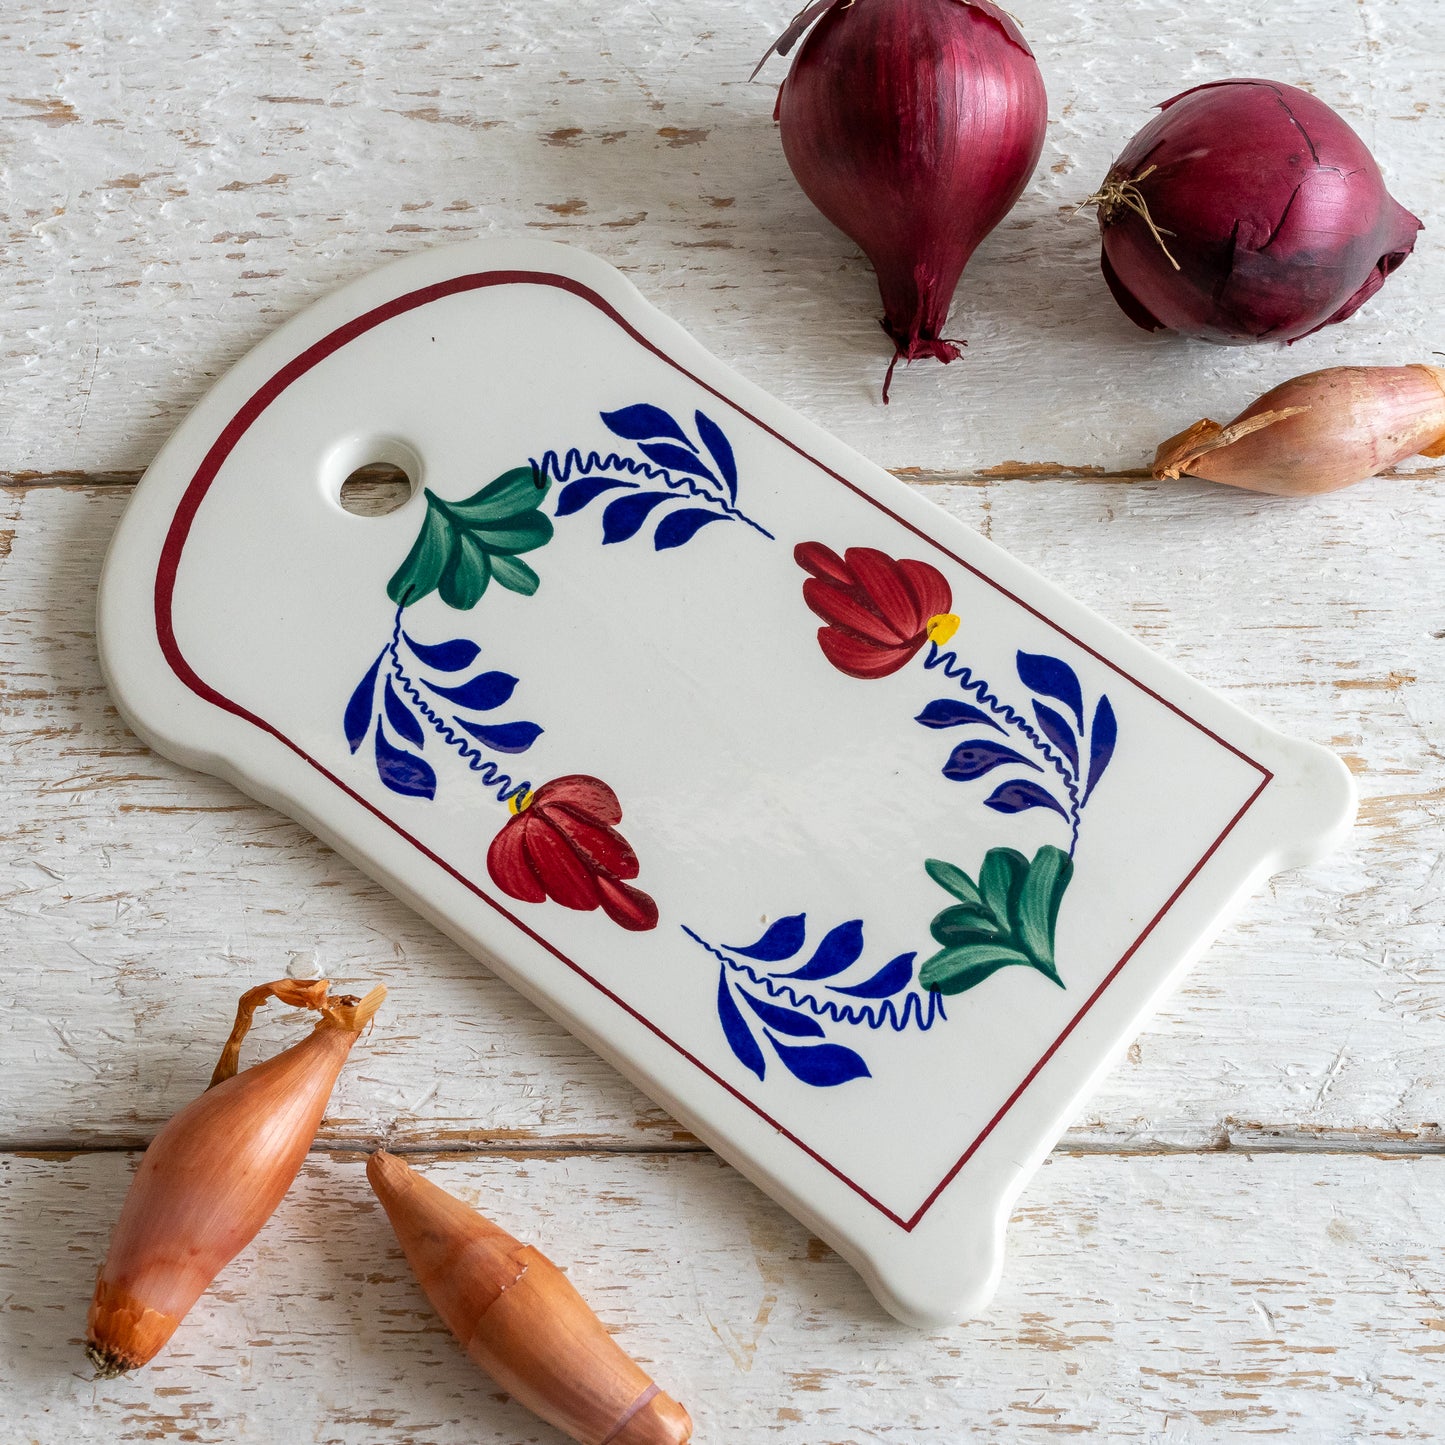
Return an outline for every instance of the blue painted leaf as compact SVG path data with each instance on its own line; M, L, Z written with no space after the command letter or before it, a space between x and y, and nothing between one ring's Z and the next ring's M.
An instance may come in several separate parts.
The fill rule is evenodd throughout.
M1034 700L1033 709L1038 723L1043 732L1067 760L1076 779L1079 771L1078 742L1073 729L1061 714L1044 704Z
M437 644L419 644L408 635L403 634L408 647L426 666L441 672L456 672L470 666L482 650L476 643L468 639L457 639Z
M765 1057L731 995L726 967L720 970L717 1008L720 1022L731 1049L740 1062L762 1080L765 1074Z
M603 545L628 540L636 534L652 510L658 506L675 498L675 494L667 492L637 492L611 501L603 512Z
M916 952L909 952L893 959L866 981L852 986L829 985L830 990L853 997L868 999L879 999L888 997L902 990L911 982Z
M796 1037L824 1037L824 1030L814 1017L795 1009L780 1006L739 989L741 997L765 1024L781 1033Z
M951 753L942 770L944 776L955 781L971 781L1006 763L1019 764L1039 771L1038 765L1008 746L991 740L977 739L959 744Z
M386 651L382 652L373 663L349 699L344 715L344 729L352 754L356 753L368 732L372 717L372 708L378 673Z
M583 478L569 483L559 492L555 513L559 517L575 514L604 492L619 488L635 489L638 483L605 477Z
M817 1087L831 1087L862 1077L872 1077L863 1057L852 1050L840 1045L828 1043L802 1046L784 1044L768 1033L768 1038L784 1064L794 1076L804 1083Z
M971 704L958 700L945 698L931 701L914 720L928 728L943 729L970 723L983 723L1003 733L1003 727L987 712Z
M698 531L708 523L725 519L725 514L702 508L686 508L669 513L658 525L654 538L654 546L657 551L666 550L683 545Z
M690 451L668 442L639 443L639 450L657 465L672 471L693 475L716 484L717 480L712 471Z
M490 671L479 675L456 687L442 687L432 683L426 684L433 692L463 708L473 711L487 711L508 702L518 682L518 678L499 671Z
M417 717L396 693L392 680L388 676L384 691L384 703L386 716L394 731L404 740L419 748L424 745L424 735Z
M1016 660L1018 673L1024 684L1036 693L1065 703L1074 714L1081 732L1083 728L1083 706L1079 680L1071 667L1060 659L1041 654L1030 654L1019 650Z
M378 774L384 785L398 794L429 799L434 797L437 779L433 770L423 759L390 744L379 721L375 731L375 751Z
M610 412L603 412L599 414L604 425L617 436L636 441L643 441L659 437L670 437L690 447L691 443L675 419L661 408L648 404L638 404Z
M698 409L695 413L695 422L700 436L711 455L728 488L731 499L735 502L737 493L737 472L735 458L730 444L719 426Z
M475 723L459 717L454 717L454 721L465 731L493 751L511 754L516 754L526 751L544 730L540 725L527 721L491 725Z
M1090 755L1088 780L1082 801L1086 802L1111 760L1117 739L1117 721L1108 696L1101 696L1095 710L1090 735Z
M781 918L774 921L757 942L747 947L730 947L728 952L757 961L770 963L782 961L795 955L803 945L806 933L806 914L799 914Z
M827 933L810 959L803 967L779 977L810 982L827 979L835 976L857 962L863 951L863 928L861 919L855 919L836 926Z
M1049 808L1063 816L1068 816L1055 798L1041 787L1031 781L1015 780L1001 784L985 801L985 805L998 812L1012 814L1039 807Z

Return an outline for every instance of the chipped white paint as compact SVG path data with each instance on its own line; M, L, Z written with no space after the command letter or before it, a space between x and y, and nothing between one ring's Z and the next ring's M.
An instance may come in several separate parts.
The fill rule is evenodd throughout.
M1362 1150L1439 1154L1445 1108L1439 1037L1445 1006L1445 497L1437 480L1391 481L1301 506L1187 486L1018 479L1139 467L1159 439L1202 413L1222 418L1286 375L1337 362L1437 360L1445 255L1445 8L1418 0L1294 0L1271 9L1013 0L1050 85L1052 125L1039 175L966 274L952 328L971 342L962 362L900 374L890 409L876 399L885 354L868 267L806 204L785 169L769 117L774 88L743 79L791 5L476 3L145 7L60 3L0 19L0 476L46 475L0 491L0 893L6 925L0 996L0 1434L26 1440L323 1441L349 1445L554 1439L476 1381L423 1310L352 1163L318 1155L272 1228L201 1307L165 1364L136 1385L91 1386L74 1349L94 1265L123 1191L128 1155L27 1160L15 1148L135 1144L205 1082L238 985L289 971L392 986L384 1020L345 1072L322 1135L332 1149L384 1140L474 1152L436 1170L564 1261L636 1352L697 1411L701 1442L1015 1441L1030 1432L1191 1443L1251 1430L1307 1441L1440 1437L1445 1411L1440 1159L1378 1160ZM148 754L118 724L96 672L90 612L100 557L127 491L99 475L137 471L211 378L308 299L396 253L478 234L544 234L596 249L720 355L1187 668L1286 731L1333 745L1351 760L1365 803L1352 847L1253 901L1097 1096L1066 1142L1104 1157L1056 1156L1025 1197L997 1307L990 1320L932 1339L890 1325L845 1268L581 1047L292 824ZM1258 73L1308 86L1343 111L1375 149L1396 195L1427 222L1415 255L1356 320L1292 347L1219 350L1137 332L1116 312L1097 275L1092 224L1067 217L1153 103L1197 80ZM274 1049L297 1025L260 1026L256 1048ZM1282 1150L1158 1157L1143 1150Z

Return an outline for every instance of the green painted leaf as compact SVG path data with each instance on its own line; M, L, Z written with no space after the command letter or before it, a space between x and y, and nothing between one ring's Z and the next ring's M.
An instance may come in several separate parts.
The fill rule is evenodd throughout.
M957 904L943 910L933 919L930 930L935 941L946 948L973 942L986 941L997 937L1000 931L991 916L983 908Z
M553 536L553 524L550 518L538 512L531 511L498 523L483 525L465 524L464 531L492 552L516 554L533 550L546 544Z
M529 565L516 557L504 554L498 554L491 557L492 573L495 582L510 590L528 596L535 594L540 583L538 575Z
M994 848L989 851L980 870L979 887L983 900L1003 931L1012 932L1016 917L1017 901L1029 872L1030 864L1026 856L1012 848Z
M479 602L495 570L501 585L528 596L537 591L538 575L526 564L497 565L503 560L545 545L553 535L553 521L536 510L548 491L528 466L509 471L463 502L449 503L426 489L427 511L411 551L388 585L388 594L399 606L411 605L438 588L446 604L464 610Z
M930 877L948 892L965 904L977 907L983 907L981 895L970 877L955 865L936 859L927 859L924 866Z
M920 985L947 995L960 993L976 986L1001 968L1013 965L1030 965L1030 959L1018 950L996 943L975 943L959 947L944 949L925 961L919 973Z
M551 483L545 480L539 486L537 474L528 466L508 471L470 497L460 502L449 504L449 510L457 521L469 526L478 526L504 521L529 511L535 511L547 494Z
M468 532L454 532L452 550L441 576L439 590L443 602L454 608L465 610L475 606L485 591L491 576L491 560L488 552Z
M1052 972L1054 968L1054 936L1057 917L1062 898L1073 873L1073 863L1066 853L1053 845L1044 845L1036 854L1019 895L1015 913L1017 938L1036 961Z
M421 527L409 553L387 585L388 596L399 606L406 606L421 599L437 587L451 550L452 529L444 517L433 507L428 492L428 508Z

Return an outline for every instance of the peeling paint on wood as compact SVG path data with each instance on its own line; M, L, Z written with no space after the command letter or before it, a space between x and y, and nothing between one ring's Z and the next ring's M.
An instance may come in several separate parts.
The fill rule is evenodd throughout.
M1440 1360L1445 1351L1445 1269L1436 1243L1445 1227L1445 1160L1387 1162L1306 1157L1054 1158L1013 1222L1001 1289L988 1318L928 1336L888 1320L847 1265L711 1155L460 1160L421 1155L416 1167L558 1261L623 1344L694 1414L699 1445L1009 1442L1058 1435L1169 1445L1208 1445L1240 1433L1316 1442L1438 1439ZM8 1437L48 1445L182 1438L210 1445L273 1445L285 1439L360 1445L425 1440L430 1445L562 1445L465 1361L411 1277L356 1158L313 1158L269 1225L199 1302L159 1359L133 1379L91 1383L78 1346L95 1269L135 1161L132 1155L87 1155L64 1161L0 1157L0 1216L8 1246L0 1261L0 1322L8 1364L0 1383Z
M1212 8L1207 27L1175 0L1120 7L1034 0L1019 13L1049 87L1051 121L1042 162L1015 211L980 248L960 287L949 331L969 341L957 364L900 367L890 408L879 397L887 355L874 279L862 254L811 207L788 172L770 113L783 66L775 60L755 85L746 78L791 9L775 0L744 0L703 18L696 0L663 9L626 0L600 11L554 4L479 6L466 0L317 8L296 2L215 17L204 7L150 7L126 0L102 8L64 5L13 23L0 55L0 237L7 283L0 295L0 468L140 468L213 377L309 300L391 257L438 244L543 226L621 266L650 298L743 372L884 465L973 471L1019 458L1122 470L1145 466L1158 443L1201 415L1229 416L1289 375L1337 363L1435 361L1445 225L1437 163L1445 143L1445 6L1389 0L1300 0L1272 26L1247 7ZM1394 193L1426 223L1415 254L1357 318L1290 347L1219 348L1139 331L1118 312L1098 274L1096 225L1076 209L1156 102L1204 79L1263 74L1310 88L1341 111L1376 151ZM563 218L546 210L576 197L587 209Z

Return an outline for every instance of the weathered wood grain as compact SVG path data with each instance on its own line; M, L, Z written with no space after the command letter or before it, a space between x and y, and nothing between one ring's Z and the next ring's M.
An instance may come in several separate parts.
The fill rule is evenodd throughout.
M1051 124L1039 169L1015 211L981 247L960 289L951 329L970 345L953 367L917 366L899 378L891 408L878 401L886 352L872 274L857 249L816 214L788 174L771 119L778 61L752 86L747 73L795 6L783 3L569 6L554 2L321 5L305 0L245 9L58 0L41 11L11 6L0 22L0 397L0 469L138 469L216 374L307 301L396 254L481 235L534 235L580 244L606 257L727 361L885 465L979 469L1007 463L1138 467L1161 439L1204 413L1223 419L1287 375L1339 362L1421 362L1439 354L1443 209L1438 158L1445 143L1445 7L1413 0L1288 0L1267 10L1157 0L1126 6L1035 0L1013 6L1038 55L1049 92ZM1097 271L1095 225L1075 210L1155 104L1191 84L1257 74L1312 88L1361 130L1398 196L1427 223L1416 254L1357 319L1293 346L1222 349L1138 332L1113 305Z
M699 1445L1009 1442L1058 1436L1185 1445L1260 1434L1308 1443L1438 1439L1445 1273L1436 1243L1445 1227L1445 1161L1223 1156L1128 1160L1055 1156L1013 1224L1003 1283L988 1319L929 1336L889 1321L843 1261L710 1155L416 1160L419 1168L561 1262L616 1335L694 1414ZM561 1437L510 1403L461 1356L411 1278L356 1157L314 1157L270 1224L198 1304L160 1359L133 1379L93 1384L79 1347L90 1288L134 1160L114 1154L53 1158L0 1156L0 1333L6 1366L0 1384L7 1438L42 1445L179 1439L202 1445L424 1441L429 1445L560 1445Z
M344 1075L324 1138L334 1144L383 1138L414 1144L670 1147L679 1129L587 1051L296 825L150 753L118 721L98 674L92 636L93 586L126 489L28 486L0 493L0 534L12 538L0 566L0 896L10 925L0 1005L0 1141L47 1146L139 1142L204 1083L240 986L291 971L392 987L372 1048ZM1439 749L1445 712L1445 618L1437 560L1445 540L1445 492L1435 483L1386 482L1301 506L1186 484L975 481L927 494L1278 728L1339 747L1358 776L1365 802L1353 844L1322 865L1281 878L1243 913L1088 1108L1067 1143L1134 1150L1299 1142L1317 1147L1445 1147L1445 1084L1439 1064L1445 823ZM301 1025L276 1022L259 1035L265 1049Z

